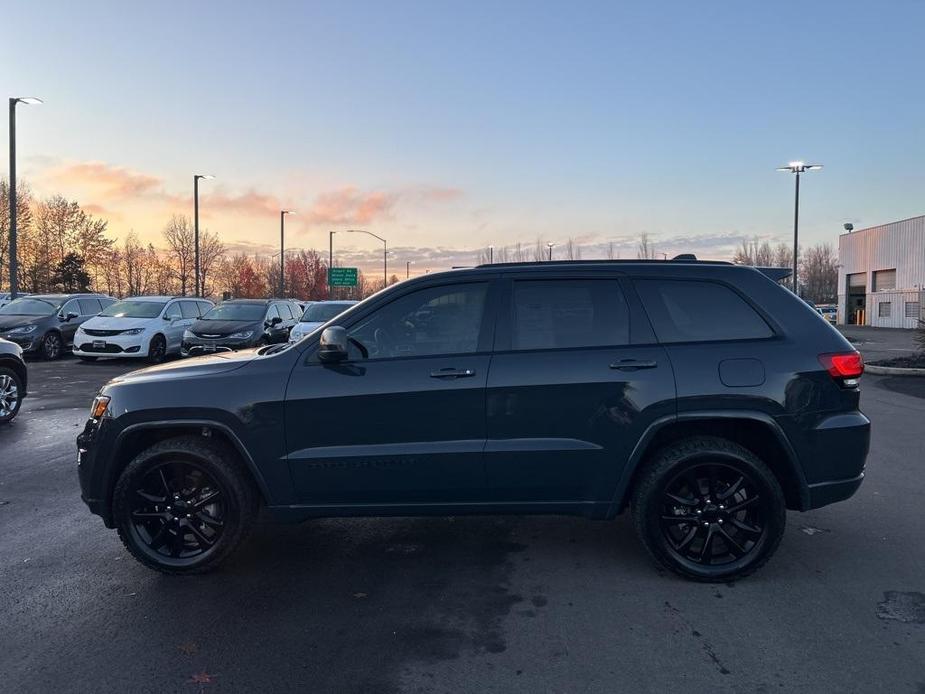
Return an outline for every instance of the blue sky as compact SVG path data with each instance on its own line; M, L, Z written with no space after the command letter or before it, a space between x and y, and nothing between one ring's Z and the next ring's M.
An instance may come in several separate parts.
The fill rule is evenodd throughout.
M171 212L188 213L192 172L217 174L203 189L203 222L239 247L273 245L278 222L272 211L282 205L306 212L291 221L293 245L323 247L327 229L361 225L386 236L410 258L424 248L443 248L431 256L435 265L481 245L577 238L590 245L615 240L625 257L643 230L668 252L694 251L722 258L742 235L787 239L792 222L792 179L773 170L792 158L820 161L827 167L805 179L802 222L806 242L833 241L845 220L861 227L925 213L924 2L630 3L236 3L74 3L40 1L10 4L0 57L0 88L4 95L41 95L47 104L19 110L20 170L39 193L65 191L108 218L115 234L134 230L153 240Z

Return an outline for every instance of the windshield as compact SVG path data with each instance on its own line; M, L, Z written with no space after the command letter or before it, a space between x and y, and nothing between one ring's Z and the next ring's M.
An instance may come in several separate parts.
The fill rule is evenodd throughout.
M60 303L40 299L28 298L19 298L0 308L0 315L24 315L45 316L52 315L58 310Z
M215 307L203 316L201 320L260 321L265 314L266 308L263 304L245 304L227 303Z
M154 318L158 316L167 302L125 300L116 302L108 307L98 315L108 317L145 318Z
M318 303L312 305L306 309L300 320L302 322L326 322L330 320L348 309L351 305L343 304L334 304Z

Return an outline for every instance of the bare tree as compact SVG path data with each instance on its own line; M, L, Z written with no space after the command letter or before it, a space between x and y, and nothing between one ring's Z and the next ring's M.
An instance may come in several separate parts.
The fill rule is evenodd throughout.
M139 241L135 232L131 231L124 240L122 251L122 260L127 296L143 295L146 291L147 281L150 269L147 259L146 250Z
M802 259L800 273L804 296L817 303L834 303L837 299L837 256L832 246L826 243L821 243L809 248L801 255Z
M647 232L642 232L639 239L637 251L637 259L654 259L656 256L655 246L650 241L649 236Z
M174 215L166 226L163 232L164 237L168 244L174 260L174 269L179 282L181 294L186 295L188 286L192 283L195 270L195 240L194 231L188 217L181 215Z
M213 292L212 288L207 286L207 277L211 277L212 269L217 266L221 258L226 253L226 246L219 238L217 234L206 231L200 232L200 292L202 296L211 296Z
M581 249L576 243L573 238L568 238L566 246L566 258L569 260L581 260Z

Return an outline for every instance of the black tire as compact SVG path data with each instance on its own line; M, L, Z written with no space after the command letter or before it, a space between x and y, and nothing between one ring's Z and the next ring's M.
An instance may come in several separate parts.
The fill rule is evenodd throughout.
M165 336L158 334L151 338L147 357L147 361L152 364L158 364L164 361L166 357L166 352L167 346Z
M686 578L706 582L726 581L745 577L764 565L777 549L783 536L786 519L786 504L780 484L770 469L752 452L733 442L715 437L695 437L678 442L663 449L647 463L635 485L632 498L632 508L636 532L646 549L658 564Z
M12 369L5 367L0 367L0 425L7 424L13 420L18 413L22 403L23 384L19 375Z
M44 359L50 361L54 361L61 357L63 351L64 345L61 335L55 331L50 331L43 337L40 349L41 354Z
M197 574L213 570L240 545L252 528L259 508L259 496L248 473L234 450L201 437L179 437L158 442L135 457L120 474L115 487L113 502L114 518L120 539L132 555L147 567L168 574Z

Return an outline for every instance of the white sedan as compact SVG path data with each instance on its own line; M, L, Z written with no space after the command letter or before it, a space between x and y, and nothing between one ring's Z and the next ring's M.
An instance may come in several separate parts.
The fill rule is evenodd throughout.
M321 301L312 303L305 311L300 320L291 330L289 337L289 343L297 342L304 337L345 311L359 302L351 300L339 300L337 301Z

